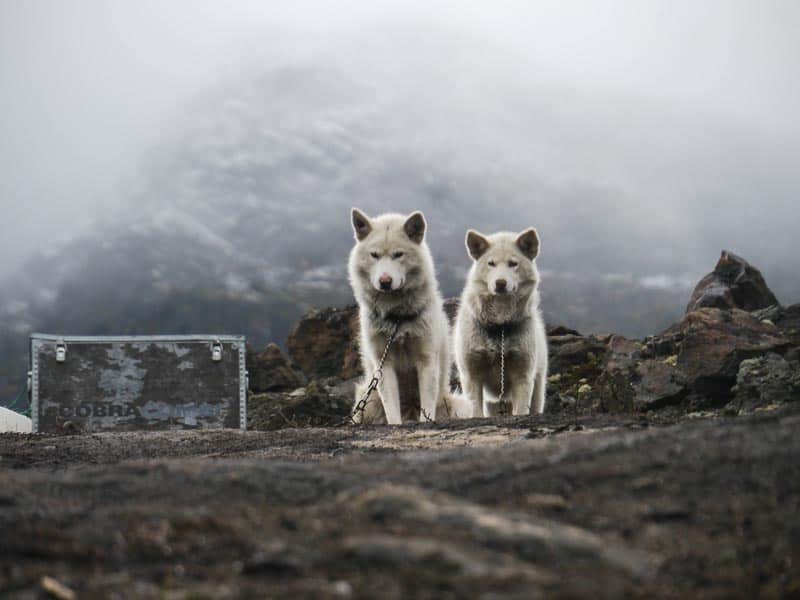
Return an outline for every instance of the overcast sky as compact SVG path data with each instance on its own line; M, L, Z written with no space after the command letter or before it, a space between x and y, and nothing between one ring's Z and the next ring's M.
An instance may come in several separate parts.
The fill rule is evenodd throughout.
M434 2L430 1L306 2L222 1L0 0L0 276L8 274L36 249L80 231L101 207L108 209L124 197L127 183L135 179L141 155L157 141L192 97L242 72L275 65L290 57L311 60L326 53L333 41L390 29L393 23L417 23L429 33L441 25L485 44L497 61L496 68L513 72L516 56L527 71L564 89L592 90L600 103L614 97L631 97L695 116L700 124L708 115L734 133L755 132L764 146L763 160L781 162L786 173L798 159L785 151L800 148L800 2L755 0L575 2ZM780 193L800 198L800 181L789 178ZM414 39L407 39L396 52L413 51ZM756 188L750 198L754 208L763 199ZM436 44L428 44L423 51L436 52ZM595 152L608 151L600 142Z

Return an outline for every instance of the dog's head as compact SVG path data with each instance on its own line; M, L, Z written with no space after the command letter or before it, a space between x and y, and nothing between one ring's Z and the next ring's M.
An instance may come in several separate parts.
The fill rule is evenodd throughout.
M355 260L356 271L359 277L368 281L377 292L391 293L414 287L420 282L423 276L425 258L427 253L424 243L426 224L423 214L417 211L408 216L389 214L371 218L355 207L352 211L352 222L356 243L351 260Z
M518 234L504 232L485 236L473 230L467 231L466 242L467 249L474 262L471 272L471 281L479 286L480 292L492 295L514 294L528 292L536 286L539 276L535 261L539 253L540 244L536 229L530 228Z

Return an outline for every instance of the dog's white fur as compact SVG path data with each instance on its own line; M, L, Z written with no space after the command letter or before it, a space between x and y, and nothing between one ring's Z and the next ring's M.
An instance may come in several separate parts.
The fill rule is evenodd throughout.
M362 422L400 424L403 419L435 420L437 416L468 416L471 408L463 398L451 396L448 392L450 367L449 328L435 274L432 257L425 241L426 223L421 211L409 215L387 214L372 218L354 208L351 215L356 242L349 256L348 268L350 281L359 308L361 360L366 379L356 389L356 405L378 366L388 338L398 321L399 325L395 339L388 351L378 392L372 395L363 413L355 413L355 419Z
M455 356L462 388L471 404L473 417L496 414L498 396L500 392L500 331L505 332L505 401L511 400L513 415L530 414L532 402L536 414L544 411L548 361L546 331L539 307L539 275L535 260L539 253L539 238L535 229L529 229L519 234L503 232L485 236L471 229L467 234L467 249L473 261L461 300L454 333Z

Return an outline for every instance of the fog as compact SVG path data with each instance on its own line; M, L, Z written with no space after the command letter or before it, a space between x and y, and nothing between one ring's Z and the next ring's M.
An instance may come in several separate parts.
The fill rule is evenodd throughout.
M407 124L409 141L419 136L413 126L426 122L430 158L491 177L499 167L513 198L533 192L553 201L542 205L542 222L552 219L550 212L588 211L598 201L596 241L591 252L602 272L627 272L633 267L606 264L624 254L651 255L659 267L650 276L694 274L708 269L722 245L737 250L764 268L777 290L795 291L792 274L799 263L795 204L800 190L800 126L795 115L800 102L800 5L794 2L476 2L293 2L289 8L258 1L220 2L16 1L0 3L0 277L11 275L38 251L82 234L99 215L111 218L129 199L155 149L179 136L188 112L210 92L286 65L332 65L367 88L366 94L394 110L398 130ZM604 246L603 239L624 249L614 252ZM505 216L508 228L517 224L513 215ZM618 212L608 215L609 197Z

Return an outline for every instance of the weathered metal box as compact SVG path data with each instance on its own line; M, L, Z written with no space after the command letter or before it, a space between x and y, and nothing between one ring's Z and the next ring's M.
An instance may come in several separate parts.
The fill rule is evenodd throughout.
M245 338L241 336L62 336L34 333L30 339L30 385L32 432L80 431L85 432L213 428L246 428L246 407L247 377L245 365Z

